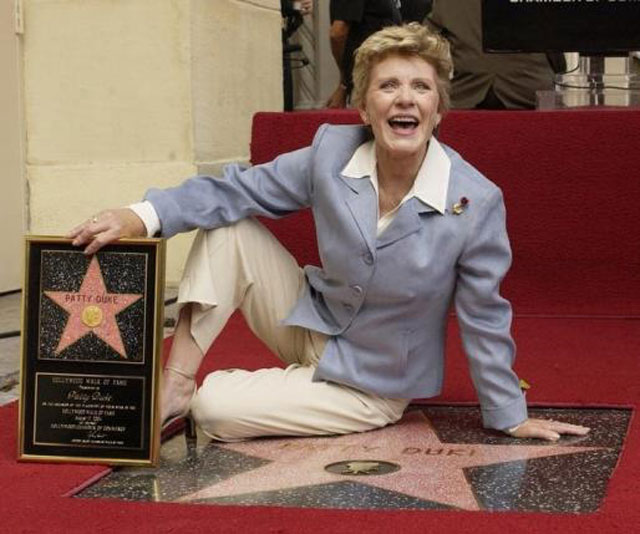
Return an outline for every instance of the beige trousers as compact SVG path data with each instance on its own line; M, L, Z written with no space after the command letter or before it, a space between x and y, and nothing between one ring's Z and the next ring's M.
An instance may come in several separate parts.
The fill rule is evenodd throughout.
M343 385L325 381L313 382L312 377L328 338L323 334L294 326L283 326L279 323L290 311L303 288L304 273L295 260L269 231L254 219L247 219L231 226L198 233L191 249L177 298L181 304L192 303L191 333L201 350L206 353L234 311L239 308L251 329L285 364L286 368L269 368L252 372L236 369L213 372L206 377L191 406L192 414L203 431L212 438L224 441L237 441L259 436L299 436L341 434L364 431L385 426L399 420L409 400L384 398Z

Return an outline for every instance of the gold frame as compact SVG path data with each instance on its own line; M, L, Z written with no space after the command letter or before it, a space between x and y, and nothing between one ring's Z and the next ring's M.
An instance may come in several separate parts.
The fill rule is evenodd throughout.
M142 405L141 421L150 426L149 431L148 447L144 451L144 458L135 457L129 458L119 454L114 454L113 448L105 448L106 455L95 454L91 456L75 455L66 450L63 454L53 454L26 452L24 448L34 448L35 432L33 432L33 443L25 443L26 435L25 431L27 396L32 392L27 390L31 379L35 380L38 372L42 373L37 364L31 362L29 367L34 369L27 378L27 363L30 338L29 334L33 329L28 323L31 300L30 289L30 263L34 248L38 246L54 245L58 247L68 245L70 250L79 251L76 247L72 247L70 239L57 236L35 235L27 235L25 239L23 290L21 312L22 335L21 344L19 414L18 423L18 461L81 463L156 467L159 457L161 428L159 398L159 389L161 380L164 315L164 297L166 250L166 243L164 239L151 238L139 239L122 239L106 247L102 252L113 252L124 247L134 247L146 249L148 255L155 254L155 268L145 281L145 285L152 276L155 293L155 302L153 308L153 345L145 356L148 360L141 365L145 373L143 383L150 383L150 406ZM105 375L105 368L102 368L94 374L80 373L68 371L62 373L68 375L77 374L89 376ZM32 422L35 421L37 406L32 398L33 410ZM47 375L52 373L51 368L56 363L49 360ZM110 377L119 373L106 373ZM142 396L144 400L146 394L143 389ZM142 378L132 374L131 378ZM42 290L39 281L38 288Z

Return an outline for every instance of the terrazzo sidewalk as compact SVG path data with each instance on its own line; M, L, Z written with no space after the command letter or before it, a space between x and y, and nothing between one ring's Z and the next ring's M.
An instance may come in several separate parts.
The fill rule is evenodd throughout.
M482 428L479 410L474 407L414 406L407 411L399 423L377 430L339 436L292 438L264 438L235 443L214 442L201 433L196 443L179 434L163 444L157 468L121 468L79 493L77 497L206 505L265 506L305 508L380 510L442 510L543 512L590 514L601 508L609 479L618 461L632 412L624 409L531 409L532 416L556 419L592 427L587 436L565 436L557 442L538 440L519 440Z

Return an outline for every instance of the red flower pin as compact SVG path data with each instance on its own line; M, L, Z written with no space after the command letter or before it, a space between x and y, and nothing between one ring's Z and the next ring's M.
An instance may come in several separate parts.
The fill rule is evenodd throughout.
M453 204L452 210L455 215L459 215L463 213L464 209L468 206L469 202L468 198L464 196L460 198L459 202Z

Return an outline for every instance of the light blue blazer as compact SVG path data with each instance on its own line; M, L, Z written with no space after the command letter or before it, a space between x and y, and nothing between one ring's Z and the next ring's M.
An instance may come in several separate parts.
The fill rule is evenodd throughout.
M447 316L454 302L472 377L480 402L485 426L503 430L523 422L527 416L526 403L512 368L515 350L510 333L511 307L499 294L499 286L512 261L505 225L505 211L501 191L449 147L444 148L451 161L446 213L442 214L414 197L401 206L390 226L377 238L377 197L369 179L353 179L340 174L358 146L370 138L365 126L321 126L311 146L281 156L269 163L248 168L237 165L226 166L223 178L197 176L172 189L147 191L146 199L152 203L160 218L163 237L197 228L213 229L255 215L277 218L310 206L313 211L322 266L305 266L306 288L284 323L308 328L331 335L313 379L333 381L392 398L423 398L438 395L442 390ZM470 201L461 214L455 215L451 207L464 196Z

